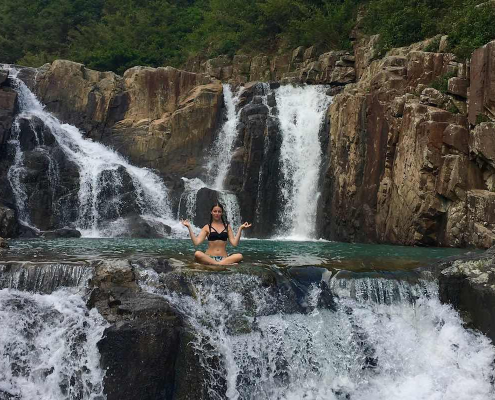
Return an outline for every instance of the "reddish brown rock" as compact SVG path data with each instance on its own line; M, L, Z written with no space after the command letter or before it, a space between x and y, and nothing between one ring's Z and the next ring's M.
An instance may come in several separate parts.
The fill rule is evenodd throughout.
M104 126L112 108L116 107L115 97L122 89L122 78L111 72L100 72L88 69L81 64L64 60L56 60L50 66L48 70L43 72L37 77L36 90L38 96L46 107L63 121L72 123L89 134L94 133Z
M466 79L455 77L449 79L448 84L448 92L455 95L459 96L463 98L467 98L468 89L469 85L469 81Z
M464 154L468 154L469 150L468 148L469 132L464 126L459 125L451 124L445 130L443 134L443 142L449 146L456 149Z
M451 98L429 87L432 81L454 69L461 70L451 54L427 53L412 47L405 49L395 49L385 58L371 62L363 71L357 84L346 87L342 93L336 96L330 110L329 165L325 179L325 187L322 194L322 235L336 240L379 241L406 244L460 246L472 245L485 247L489 245L491 239L481 240L480 231L490 229L480 222L490 214L492 200L486 188L495 187L495 170L471 160L469 154L477 153L482 160L493 159L485 148L495 148L488 132L475 132L468 147L469 135L466 116L439 108L444 107L450 110ZM478 204L484 210L475 217L474 210ZM422 93L421 104L416 93Z
M447 102L447 98L439 91L433 88L428 87L424 89L421 93L420 100L421 103L437 107L441 107Z
M8 138L14 117L16 107L17 93L13 90L9 88L4 88L0 87L0 149Z
M467 193L468 216L469 244L479 247L488 248L495 244L495 193L484 190L472 190Z
M413 51L408 54L407 75L408 85L411 87L415 87L420 84L429 84L435 79L447 73L449 69L449 64L455 57L449 53L434 53L419 51Z
M471 59L470 68L470 84L468 102L468 116L470 124L475 125L480 114L492 117L495 117L495 40L474 51Z
M227 80L231 78L233 70L232 65L232 61L228 56L223 55L216 58L207 60L204 67L205 73L214 78L221 80Z
M483 123L478 125L477 125L471 133L470 138L469 145L470 151L480 158L489 163L493 167L495 167L495 123Z
M258 56L252 58L250 69L250 81L268 81L272 79L270 67L270 61L268 57L263 55Z
M175 92L174 100L170 99L168 103L157 101L156 105L163 113L159 114L156 108L130 108L129 117L115 124L108 135L104 136L103 141L111 145L128 156L133 163L155 169L161 172L163 176L179 178L183 176L191 176L197 173L203 159L213 139L213 134L219 123L220 113L222 103L222 85L218 82L205 85L193 86L187 91L183 93L179 90Z

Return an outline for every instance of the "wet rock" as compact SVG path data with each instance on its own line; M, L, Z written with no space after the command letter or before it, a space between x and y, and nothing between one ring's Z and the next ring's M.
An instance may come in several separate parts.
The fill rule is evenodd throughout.
M211 209L215 203L219 201L219 192L205 187L200 189L197 193L196 201L196 205L195 216L193 222L195 226L203 227L204 225L209 223L211 214Z
M180 344L177 318L171 311L167 302L160 297L141 292L133 294L127 293L118 296L118 314L126 319L117 322L105 330L103 339L97 344L101 355L101 365L106 371L104 382L105 392L109 400L116 399L148 399L171 398L174 389L176 352Z
M34 117L29 119L21 118L19 122L19 131L20 129L19 141L22 152L31 151L40 146L52 146L56 143L55 138L48 127L44 123L43 121L36 117Z
M8 241L1 237L0 238L0 248L7 249L9 248Z
M343 86L334 86L330 88L329 88L326 93L329 96L334 96L342 92L344 88Z
M452 304L461 314L466 323L471 327L479 330L486 335L493 341L495 341L495 261L494 248L480 255L465 257L467 258L454 261L450 261L440 266L442 270L439 277L439 296L441 301Z
M7 140L11 129L14 116L16 112L17 102L17 94L14 90L10 88L5 86L7 82L7 73L0 70L0 150Z
M67 228L61 228L51 231L46 231L42 233L42 237L46 239L67 238L80 238L81 236L81 232L75 229Z
M104 337L98 344L101 357L101 366L107 370L104 381L105 393L108 399L125 399L142 398L147 399L172 398L175 376L174 368L177 349L179 345L179 320L163 297L140 291L135 279L136 275L133 268L128 260L120 260L103 260L96 268L92 283L93 289L88 305L96 308L111 324L105 331Z
M171 233L171 227L161 223L156 223L149 221L138 215L132 215L118 220L119 225L125 226L124 230L119 228L120 232L116 237L148 238L163 238Z
M18 224L14 210L8 207L0 205L0 237L8 238L12 238L17 236L18 230Z
M253 229L245 233L258 237L264 237L270 235L274 230L280 207L279 185L280 181L279 156L281 138L277 121L268 115L268 107L263 104L253 104L258 96L267 96L265 85L257 84L245 89L244 95L247 103L242 110L240 118L238 147L234 154L229 172L226 178L226 187L237 195L241 211L241 220L254 222ZM275 106L275 98L271 97L270 102ZM254 102L249 104L249 100Z

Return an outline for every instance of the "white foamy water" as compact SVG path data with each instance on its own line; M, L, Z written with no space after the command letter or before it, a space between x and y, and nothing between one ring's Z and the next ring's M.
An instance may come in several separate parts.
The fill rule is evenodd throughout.
M100 357L96 343L102 338L106 323L95 309L88 310L83 299L71 289L61 289L51 294L35 294L9 289L1 289L0 295L0 397L6 393L17 399L28 400L65 400L70 399L93 400L102 400L106 398L103 393L103 382L104 372L100 367Z
M275 90L282 141L280 156L282 177L281 192L283 205L280 214L281 225L277 236L295 239L305 239L314 237L316 224L316 212L319 190L318 186L322 156L319 138L319 131L332 98L325 94L326 88L318 85L298 87L287 85Z
M20 129L19 124L21 119L28 120L38 118L50 131L67 158L77 165L80 177L78 198L79 202L78 219L75 223L75 228L79 229L85 237L118 236L125 227L119 220L105 220L101 214L102 202L110 202L101 193L111 191L114 195L110 201L117 215L123 205L119 191L124 190L122 178L125 173L131 180L139 211L142 216L158 225L165 223L173 228L177 226L177 222L172 218L167 189L162 180L149 169L136 167L128 163L121 155L101 144L84 137L76 127L62 123L51 114L45 111L43 106L35 96L17 76L18 71L11 69L10 74L19 97L20 112L14 123L13 135L9 142L15 147L15 161L9 171L8 176L15 195L16 203L21 221L27 225L32 225L26 205L27 197L26 190L20 179L24 172L23 155L19 142ZM49 172L51 182L57 182L57 165L52 165Z
M450 306L439 303L436 284L423 282L408 289L406 283L399 284L403 296L387 302L374 301L372 292L356 298L342 290L335 302L335 310L316 307L321 290L315 287L308 292L306 302L311 310L307 314L275 312L285 300L275 296L255 277L242 275L210 276L195 281L192 277L195 296L164 295L186 319L196 338L192 344L200 356L202 365L209 374L207 384L210 397L215 399L318 400L486 400L494 398L495 348L485 336L464 328L459 315ZM393 299L398 286L388 280L370 285L362 282L357 284L363 291L367 287L381 287ZM147 290L160 293L158 278L148 279Z

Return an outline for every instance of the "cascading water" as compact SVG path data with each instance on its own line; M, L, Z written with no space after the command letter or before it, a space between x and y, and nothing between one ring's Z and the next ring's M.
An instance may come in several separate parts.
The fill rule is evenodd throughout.
M182 178L185 183L185 189L180 198L179 213L181 209L181 204L185 205L187 219L193 220L196 213L197 192L204 187L214 190L218 192L219 201L223 204L230 223L235 230L240 224L240 208L235 194L224 189L224 182L228 172L232 158L235 141L237 137L237 127L239 120L241 110L237 108L242 89L234 94L229 84L223 84L224 101L226 109L226 121L221 128L215 141L210 151L210 156L209 161L206 167L207 175L206 183L197 178L192 179Z
M210 152L210 159L207 165L207 170L208 182L212 189L222 191L224 188L224 182L230 166L235 141L237 137L237 126L239 122L240 114L240 110L236 109L239 102L240 95L243 93L241 89L234 95L230 86L224 83L223 87L224 101L226 109L226 115L227 119L222 127L214 144Z
M288 85L279 87L275 92L282 140L281 152L280 150L282 179L281 186L282 208L280 212L280 227L278 236L301 240L313 238L315 233L317 204L319 193L318 185L322 155L319 137L319 132L331 99L325 92L326 88L319 85L299 87Z
M210 275L199 279L189 278L195 297L168 293L160 288L158 276L148 276L143 288L163 295L186 319L195 338L192 344L209 379L205 382L210 399L320 400L474 400L488 400L495 395L494 347L486 337L463 327L460 317L452 308L439 302L436 283L423 281L413 283L377 278L371 283L366 279L353 282L349 279L334 277L325 285L310 286L304 300L306 312L282 310L290 298L263 286L260 277L237 275ZM333 307L323 307L319 299L330 288L335 288Z
M0 266L0 308L0 399L15 399L64 400L69 399L92 400L104 400L103 385L104 372L100 367L100 356L97 346L108 324L95 309L88 310L81 294L86 292L85 287L92 270L86 266L64 265L57 265L20 266L16 268ZM15 288L36 291L32 292L19 291ZM78 285L73 287L62 287L66 285Z
M122 219L122 209L131 203L135 205L134 213L158 227L158 232L164 224L174 227L178 224L172 218L167 189L159 177L148 169L132 166L120 155L101 144L85 138L76 127L62 123L52 115L48 113L34 95L21 80L17 78L18 71L10 68L10 77L19 96L20 111L13 125L13 131L9 143L15 150L14 162L7 174L14 193L20 221L27 225L33 226L26 204L29 197L22 179L25 173L24 156L21 146L21 121L39 120L53 137L67 159L76 165L79 172L79 184L77 214L77 219L73 221L66 221L82 232L84 236L92 237L107 236L118 236L127 228ZM33 129L36 136L36 150L45 154L51 159L48 173L50 182L53 186L58 182L59 170L57 163L43 147L43 141L37 136L36 129ZM129 191L133 193L132 202L125 197Z

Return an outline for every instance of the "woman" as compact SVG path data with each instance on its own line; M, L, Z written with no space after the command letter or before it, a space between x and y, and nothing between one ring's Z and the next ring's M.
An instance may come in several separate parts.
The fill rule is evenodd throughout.
M242 254L238 253L228 256L226 250L227 238L234 247L238 245L241 235L243 229L251 227L251 224L246 222L240 226L236 235L234 236L232 228L225 220L223 216L224 212L223 206L219 202L212 206L210 220L209 224L204 226L198 236L195 235L188 220L181 220L181 223L188 228L191 239L195 246L201 244L208 237L208 248L206 253L199 251L195 251L195 260L201 264L218 265L226 265L240 262L243 258Z

